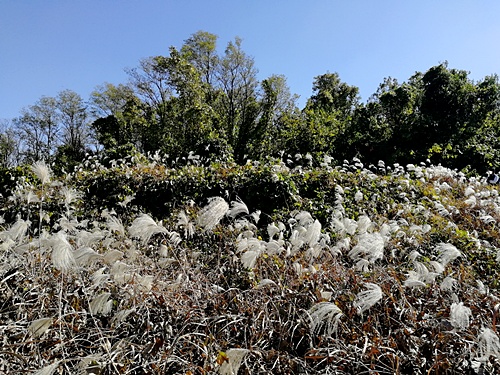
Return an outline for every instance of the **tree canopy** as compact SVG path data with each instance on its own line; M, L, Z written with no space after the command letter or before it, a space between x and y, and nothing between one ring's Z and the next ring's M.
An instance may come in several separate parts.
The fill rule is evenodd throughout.
M260 81L254 59L243 50L243 39L237 37L227 43L221 52L218 47L218 36L205 31L198 31L189 37L180 48L170 47L166 56L152 56L142 59L136 68L127 70L128 82L116 85L109 83L97 86L87 102L72 90L64 90L55 97L42 97L34 104L23 109L19 117L3 127L0 147L3 163L12 165L43 159L72 165L83 159L86 153L122 155L135 150L142 152L160 152L180 159L190 153L217 160L233 160L239 163L281 155L328 155L336 162L357 157L368 163L387 162L416 163L428 160L454 168L482 172L500 167L498 145L499 133L500 85L496 74L475 82L469 78L469 72L448 67L448 62L441 63L424 72L417 72L402 84L388 76L366 103L361 102L358 88L342 81L338 73L326 73L313 78L312 92L303 109L297 107L297 95L292 94L283 75L273 75Z

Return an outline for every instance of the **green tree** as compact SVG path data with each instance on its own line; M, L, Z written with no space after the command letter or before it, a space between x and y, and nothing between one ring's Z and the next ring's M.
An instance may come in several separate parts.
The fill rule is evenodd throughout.
M494 115L498 110L498 106L500 95L500 89L497 77L491 76L477 83L468 78L468 72L463 70L449 69L446 62L428 70L422 77L424 87L421 110L425 133L420 135L426 140L428 148L428 155L434 163L443 163L451 167L462 168L475 161L470 159L470 152L468 157L464 157L465 148L471 150L470 145L473 138L477 139L477 135L487 122L499 118Z
M217 44L217 35L203 31L199 31L186 40L180 51L183 57L194 66L195 69L199 72L201 80L207 88L215 87L216 75L219 63L219 57L216 50Z
M117 150L121 147L126 155L132 148L144 152L153 147L157 147L160 140L154 142L154 145L150 145L151 138L149 135L150 127L155 121L155 117L151 114L155 111L134 93L133 86L120 84L116 86L107 82L106 84L99 86L92 92L90 100L91 112L96 119L92 124L98 143L103 146L105 150L109 151L114 150L118 152L113 154L117 157L124 156Z
M273 75L261 82L261 93L258 103L258 117L251 127L247 128L248 135L239 138L249 140L242 146L246 147L245 153L252 159L258 160L263 159L267 156L276 155L284 150L284 144L281 139L285 136L285 125L289 118L300 116L296 103L297 99L297 95L292 95L283 75Z
M242 161L244 159L246 150L239 146L246 144L250 130L258 116L257 93L258 84L257 73L253 58L249 57L241 48L242 40L238 37L233 41L229 42L225 50L225 54L221 57L217 72L217 85L222 91L221 99L220 116L224 133L227 138L229 144L232 148L236 160Z
M61 129L59 119L59 114L57 111L57 100L52 97L48 97L44 96L34 104L23 109L20 117L14 119L14 124L21 143L21 154L24 162L31 163L40 160L51 160L59 144L59 138L61 134Z
M62 132L61 136L63 145L73 150L75 154L85 152L90 138L90 128L88 123L89 115L86 105L80 95L71 90L64 90L58 94L56 107L59 113L59 118Z
M16 165L20 163L19 156L19 141L13 128L11 122L5 119L6 120L0 120L0 167L7 168Z
M313 85L313 94L308 100L306 106L303 111L304 115L304 120L301 125L300 135L301 141L299 148L296 152L304 153L308 152L315 153L328 153L337 158L341 158L345 151L346 143L345 134L351 123L356 109L359 105L359 90L356 86L351 86L341 81L338 73L329 73L315 77Z

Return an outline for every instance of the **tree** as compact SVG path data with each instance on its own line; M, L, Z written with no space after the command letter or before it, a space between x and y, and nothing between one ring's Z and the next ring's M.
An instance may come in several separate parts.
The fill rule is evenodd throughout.
M165 131L168 127L170 118L169 117L167 104L172 97L174 93L169 83L170 73L162 62L162 56L156 56L140 60L140 67L128 70L127 72L130 78L130 84L138 98L148 106L148 124L152 131L156 132L161 139Z
M338 158L342 157L345 147L345 139L343 135L351 124L353 115L359 103L359 90L356 86L351 86L341 81L338 73L328 73L315 78L313 84L313 94L308 100L306 106L303 111L304 115L304 119L300 136L302 140L300 147L299 153L328 153Z
M215 87L216 73L219 62L219 58L216 50L217 42L217 35L203 31L199 31L186 40L180 51L183 57L194 66L195 69L199 72L201 80L205 84L207 88Z
M59 118L61 126L61 130L62 144L73 152L75 155L85 153L86 148L90 137L90 128L88 124L88 114L87 107L80 96L75 92L71 90L64 90L59 93L56 99L57 99L56 106L59 113Z
M187 57L172 46L168 57L158 57L157 61L161 68L168 72L168 83L175 95L170 98L167 105L170 121L167 135L165 139L168 146L169 153L179 156L184 156L191 152L198 154L212 154L225 153L225 142L222 135L215 126L216 114L211 104L211 90L206 89L208 83L203 81L200 71L190 62L185 58Z
M230 146L232 147L236 160L243 161L245 154L245 150L240 147L248 141L246 138L249 133L249 129L258 117L257 103L257 93L258 81L256 77L258 71L255 67L253 58L249 57L241 48L242 39L237 37L235 40L228 43L224 55L220 60L217 73L217 84L221 89L223 93L221 97L221 116L224 132Z
M19 164L19 141L14 130L10 121L6 120L0 120L0 167L7 168Z
M59 115L57 111L57 100L52 97L48 97L44 96L34 104L23 109L20 117L14 120L15 127L21 142L21 153L24 162L31 163L40 160L51 160L59 144L59 140L61 133L61 129L59 121Z
M124 147L128 148L133 147L140 151L144 152L148 146L146 133L148 130L148 116L153 110L136 95L131 86L121 84L117 86L110 83L106 83L103 85L99 86L92 92L90 101L91 107L91 111L97 119L91 124L98 142L108 151L115 148Z
M308 109L317 110L322 110L331 113L336 112L345 119L351 116L359 101L359 90L356 86L351 86L341 80L338 73L328 73L315 77L313 85L313 94L309 99L306 106Z
M243 146L247 147L245 153L252 159L259 160L271 155L276 155L285 149L285 144L281 140L286 137L286 126L291 118L301 116L296 105L297 95L292 95L283 75L273 75L261 82L261 95L259 101L259 111L258 118L252 127L247 129L248 135L239 138L248 140Z
M495 118L499 108L500 88L497 77L491 76L480 82L476 83L468 78L468 72L463 70L449 69L446 62L429 69L422 77L423 87L423 93L421 111L425 130L425 138L428 148L428 157L435 163L443 163L451 167L463 168L473 161L469 159L471 148L472 138L477 138L478 131L488 122ZM469 149L469 157L464 157L464 149Z
M90 112L93 117L97 118L111 116L109 115L119 116L128 102L135 97L135 95L132 87L122 84L114 85L110 83L104 83L103 85L97 86L90 96Z

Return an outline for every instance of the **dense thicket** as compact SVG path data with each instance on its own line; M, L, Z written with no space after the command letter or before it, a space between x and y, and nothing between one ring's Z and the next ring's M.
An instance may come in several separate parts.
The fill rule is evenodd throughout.
M210 156L218 160L233 160L243 165L248 159L261 160L269 156L305 154L310 153L315 156L329 155L339 164L345 159L359 158L367 163L385 162L416 163L429 159L432 163L460 169L468 168L478 172L499 168L500 85L496 74L477 81L470 80L466 71L449 68L447 63L442 63L422 73L418 72L402 84L388 77L366 103L361 103L357 88L342 81L337 73L327 73L314 78L312 95L301 110L297 106L297 96L291 94L284 76L274 75L259 82L254 60L243 51L241 38L230 42L221 54L217 47L217 35L201 31L188 38L180 49L171 47L167 56L154 56L141 60L138 67L128 70L129 83L117 85L107 83L96 88L87 102L70 90L63 91L56 97L43 97L36 103L23 109L21 115L4 128L0 142L0 161L5 166L44 159L55 162L56 170L71 168L89 152L103 152L116 157L128 155L134 149L143 153L158 151L176 158L191 155Z
M322 161L310 156L293 163L285 159L271 159L264 163L205 163L197 157L182 161L137 155L103 164L93 156L73 172L57 178L44 162L4 171L0 199L0 327L2 342L0 373L132 375L161 374L223 375L252 374L413 374L498 374L500 369L499 307L500 201L498 187L455 170L433 165L387 165L366 166L356 159L335 168L327 156Z

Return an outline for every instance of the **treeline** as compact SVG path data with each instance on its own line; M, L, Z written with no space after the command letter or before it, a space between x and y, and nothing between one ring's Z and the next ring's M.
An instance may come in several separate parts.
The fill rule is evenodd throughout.
M338 73L327 73L314 78L312 95L301 110L297 105L297 96L291 93L284 76L274 75L261 81L257 80L257 70L253 58L245 53L239 37L228 43L223 53L218 52L216 35L201 30L188 38L179 50L171 46L168 56L156 56L141 60L137 68L128 70L129 83L116 85L107 83L96 88L87 101L71 90L62 91L55 97L42 97L38 102L23 109L19 117L3 124L0 142L0 162L4 167L43 159L52 163L59 171L77 164L89 153L98 153L112 157L121 157L134 152L167 154L173 158L184 157L189 154L244 163L249 159L260 160L270 156L290 155L293 159L309 153L315 156L330 155L336 162L357 157L366 163L375 163L381 160L390 163L417 163L426 160L452 168L467 169L481 173L500 166L500 84L495 74L476 82L470 79L466 71L449 68L446 62L432 67L426 73L417 72L404 83L387 77L365 104L361 102L358 88L341 81Z

